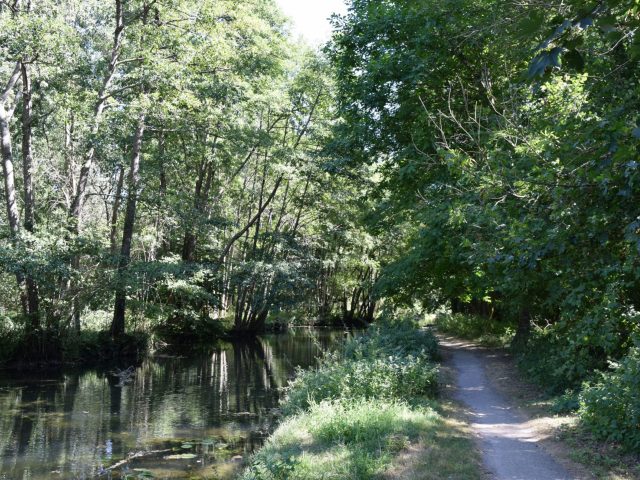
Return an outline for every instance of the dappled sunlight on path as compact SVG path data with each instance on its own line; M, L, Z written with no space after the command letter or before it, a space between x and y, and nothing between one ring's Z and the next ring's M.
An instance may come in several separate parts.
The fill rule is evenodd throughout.
M480 439L480 446L485 464L497 480L572 480L577 478L569 473L538 445L545 438L539 429L534 428L535 421L525 417L504 397L497 392L489 382L479 354L474 351L479 347L462 341L441 337L441 345L450 355L452 365L456 372L456 398L468 407L471 426Z

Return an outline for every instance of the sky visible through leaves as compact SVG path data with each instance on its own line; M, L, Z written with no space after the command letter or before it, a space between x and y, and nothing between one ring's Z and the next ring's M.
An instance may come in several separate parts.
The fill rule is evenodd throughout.
M346 14L346 6L344 0L277 0L278 5L293 22L292 30L295 36L301 36L308 42L313 45L318 45L327 41L331 35L331 26L328 19L334 13Z

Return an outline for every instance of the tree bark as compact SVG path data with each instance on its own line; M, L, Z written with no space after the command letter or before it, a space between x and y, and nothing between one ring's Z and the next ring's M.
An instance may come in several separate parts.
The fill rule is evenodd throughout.
M128 193L126 211L124 221L122 242L120 256L118 264L118 275L119 279L115 297L114 314L111 326L111 334L112 338L117 338L122 336L125 332L126 290L124 283L124 277L130 262L131 247L136 216L137 201L139 184L139 170L140 166L142 142L145 129L145 116L143 113L139 118L134 139L133 150L128 180Z
M15 177L10 122L22 92L19 90L16 94L12 105L8 105L10 95L21 76L21 63L17 62L11 75L4 89L0 95L0 149L2 153L2 159L3 175L5 191L5 203L11 236L14 242L17 242L20 229L20 220L17 202L15 183ZM24 288L24 277L21 273L17 273L16 277L20 293L20 297L23 313L26 317L28 313L28 306Z
M7 108L7 103L11 92L21 76L21 63L18 61L4 91L0 97L0 123L1 143L6 204L9 227L13 237L18 237L20 226L20 221L16 194L12 144L11 137L10 124L20 93L16 94L16 98L13 105Z
M21 63L21 69L23 100L22 123L22 151L23 173L24 207L24 227L28 232L33 233L35 228L35 199L33 181L32 131L32 87L30 74L27 64ZM27 304L31 331L38 331L40 327L39 314L39 299L38 286L36 281L31 275L27 274L26 279Z
M110 223L110 249L113 256L117 255L117 229L118 215L120 207L124 178L124 166L118 164L118 177L114 202Z

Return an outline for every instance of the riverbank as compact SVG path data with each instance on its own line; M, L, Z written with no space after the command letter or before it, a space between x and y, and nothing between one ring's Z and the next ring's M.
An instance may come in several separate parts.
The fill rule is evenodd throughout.
M108 329L103 325L91 328L86 328L78 332L70 330L54 338L47 336L48 340L45 344L32 337L28 337L23 330L15 328L11 331L0 331L0 371L38 372L44 369L54 371L65 368L84 367L125 368L131 365L139 365L146 358L157 353L175 355L192 354L196 351L205 351L224 342L255 342L259 335L282 334L298 329L355 330L366 327L366 322L353 321L347 322L339 318L303 322L295 317L287 322L278 317L265 323L265 328L258 332L238 332L232 329L232 323L215 320L200 322L196 325L187 324L183 325L160 324L150 328L127 332L114 339Z
M438 392L439 375L437 362L439 358L437 341L431 332L419 329L411 320L382 320L363 335L346 343L342 349L325 357L317 368L300 372L289 385L281 407L283 418L262 449L253 455L241 478L247 480L306 479L335 478L364 480L374 478L425 480L447 478L473 480L481 478L480 460L471 437L464 425L451 416L450 404L440 404Z

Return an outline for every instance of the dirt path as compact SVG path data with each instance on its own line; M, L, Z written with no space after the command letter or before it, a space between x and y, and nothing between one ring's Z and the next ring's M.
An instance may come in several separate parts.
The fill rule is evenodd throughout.
M579 480L576 476L571 474L558 463L540 445L540 439L535 430L530 427L528 418L518 411L513 404L496 390L487 377L480 353L475 352L464 344L448 338L441 338L440 342L456 374L456 390L454 396L469 408L471 426L478 436L484 462L495 480Z

